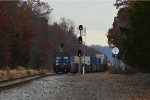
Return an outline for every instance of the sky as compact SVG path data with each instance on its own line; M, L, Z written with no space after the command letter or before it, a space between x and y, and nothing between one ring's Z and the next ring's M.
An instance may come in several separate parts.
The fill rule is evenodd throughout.
M115 0L40 0L43 1L48 2L53 9L52 15L52 19L57 22L60 18L64 17L70 19L75 22L76 27L80 26L78 25L83 25L83 27L86 27L86 44L89 45L95 44L96 45L107 46L107 39L106 35L108 31L108 29L112 27L112 24L114 20L114 18L117 14L117 10L116 9L113 5L115 2Z

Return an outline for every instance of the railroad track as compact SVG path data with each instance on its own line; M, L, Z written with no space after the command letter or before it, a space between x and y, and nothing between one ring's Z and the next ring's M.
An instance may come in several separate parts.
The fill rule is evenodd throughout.
M24 84L28 83L34 80L42 78L49 76L53 76L57 74L50 74L48 75L36 75L28 76L20 78L13 79L7 80L1 80L0 83L0 91L10 89L15 87L20 86Z

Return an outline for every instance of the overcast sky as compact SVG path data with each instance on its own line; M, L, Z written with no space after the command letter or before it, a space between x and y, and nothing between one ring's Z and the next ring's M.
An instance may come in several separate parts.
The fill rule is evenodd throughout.
M106 34L109 28L113 27L112 26L113 21L115 16L116 16L117 12L116 8L112 5L115 3L115 0L42 0L40 1L45 1L49 3L52 8L54 9L52 13L53 20L59 21L58 20L63 17L68 18L75 22L76 26L80 25L81 23L85 28L86 26L86 33L87 31L86 40L86 44L89 45L95 44L98 45L107 46L107 39Z

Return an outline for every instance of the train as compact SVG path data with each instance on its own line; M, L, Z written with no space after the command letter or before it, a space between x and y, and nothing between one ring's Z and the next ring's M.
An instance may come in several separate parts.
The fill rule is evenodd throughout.
M86 73L93 72L97 72L106 71L107 69L107 56L103 54L97 54L94 56L82 56L80 59L79 56L68 55L63 53L59 53L55 55L55 59L53 65L53 70L57 73L78 73L79 71L79 62L81 59L80 69L81 73L83 70L83 66L85 66L84 68Z

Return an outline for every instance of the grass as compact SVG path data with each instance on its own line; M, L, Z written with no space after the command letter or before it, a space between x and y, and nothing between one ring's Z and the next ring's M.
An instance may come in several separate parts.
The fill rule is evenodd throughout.
M35 75L39 74L39 71L34 69L26 69L23 67L17 67L16 69L10 70L0 70L0 79L10 79L23 77L31 75Z

